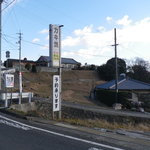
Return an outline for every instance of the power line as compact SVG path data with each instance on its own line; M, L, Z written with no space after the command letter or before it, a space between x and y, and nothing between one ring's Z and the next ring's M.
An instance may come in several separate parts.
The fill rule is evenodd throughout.
M1 10L3 11L8 8L11 4L12 4L17 0L14 0L12 1L4 8Z
M25 40L21 40L24 42L38 46L40 46L48 48L48 46L41 44L32 42Z
M71 53L81 55L85 55L97 57L108 57L109 58L113 56L111 56L99 55L90 54L77 52L69 52Z
M16 47L17 46L12 43L13 42L8 41L5 37L1 37L4 39L2 40L6 40L4 41L12 46Z
M110 58L113 56L99 55L90 54L78 52L69 52L71 53L79 55L87 55L97 57L105 57ZM48 48L48 46L44 45L45 44L35 43L22 39L22 42L24 42L37 46L44 47ZM14 39L18 39L15 37L13 37L9 35L3 34L4 36ZM9 41L9 43L10 43L10 42ZM64 49L64 51L65 51L65 50Z
M43 44L31 42L27 40L22 39L22 41L30 44L38 46L47 47L47 48L49 47ZM13 39L18 39L18 38L8 35L4 34L1 35L3 35Z

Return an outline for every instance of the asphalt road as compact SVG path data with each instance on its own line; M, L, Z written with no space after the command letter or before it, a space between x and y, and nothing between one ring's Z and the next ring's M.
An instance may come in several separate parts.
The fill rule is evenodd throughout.
M88 139L84 139L76 136L66 134L61 132L61 133L55 130L48 128L41 127L35 124L31 124L27 121L23 120L19 120L2 114L0 112L0 150L111 150L109 149L118 150L123 150L120 148L109 145L95 142Z

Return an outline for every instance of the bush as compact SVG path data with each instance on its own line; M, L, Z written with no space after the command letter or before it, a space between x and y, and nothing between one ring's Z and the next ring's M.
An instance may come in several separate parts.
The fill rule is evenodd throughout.
M124 107L129 108L130 108L130 103L128 99L131 98L131 93L129 92L118 92L118 97L116 102L116 94L115 90L96 90L96 100L98 100L107 105L107 106L111 106L115 103L118 102L116 103L121 103Z
M34 64L32 67L32 72L35 73L37 72L36 66Z
M31 70L31 66L32 67L30 63L27 63L25 66L25 67L27 70Z

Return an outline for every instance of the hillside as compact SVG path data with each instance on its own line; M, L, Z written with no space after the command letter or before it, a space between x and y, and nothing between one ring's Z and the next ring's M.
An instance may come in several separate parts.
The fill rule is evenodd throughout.
M95 71L79 70L74 70L72 71L67 71L62 73L62 94L63 100L68 101L84 103L91 103L91 101L89 101L89 96L90 92L93 87L98 84L103 83L103 81L100 81L100 80L96 72ZM53 77L54 73L49 73L45 72L39 73L32 73L24 72L23 75L23 91L29 91L34 92L35 95L40 97L49 98L49 97L52 98L52 75Z

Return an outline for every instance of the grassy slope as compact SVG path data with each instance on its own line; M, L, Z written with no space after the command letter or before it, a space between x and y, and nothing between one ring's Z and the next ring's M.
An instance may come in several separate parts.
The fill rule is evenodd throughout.
M91 89L96 85L100 83L103 83L98 77L96 72L94 71L88 71L84 70L78 71L80 70L76 70L72 71L62 72L62 94L63 100L81 103L91 103L89 100L89 94ZM52 77L54 73L51 73L43 72L41 73L23 73L23 81L24 91L31 91L35 94L41 97L46 97L44 98L52 97Z

